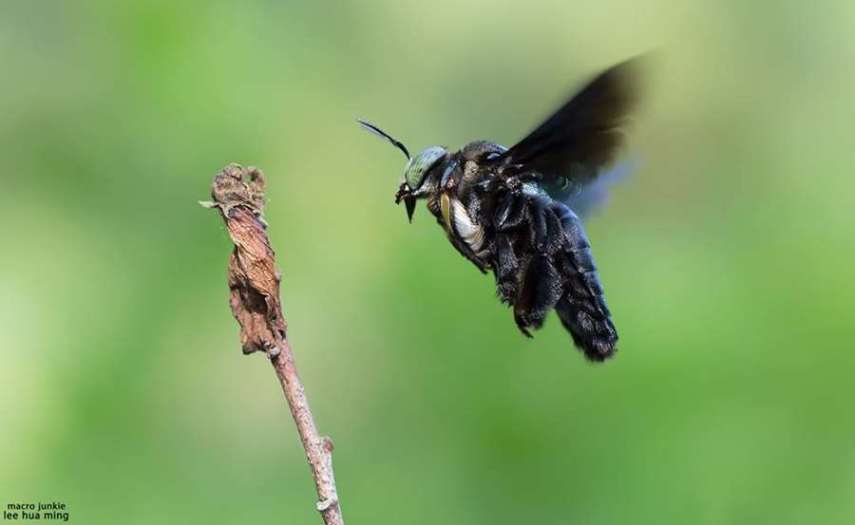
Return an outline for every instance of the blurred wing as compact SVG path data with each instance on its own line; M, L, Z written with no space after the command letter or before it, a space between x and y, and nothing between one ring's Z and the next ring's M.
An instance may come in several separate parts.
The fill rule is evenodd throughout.
M617 65L607 70L594 79L530 134L503 154L499 159L510 169L520 173L528 171L538 172L543 177L542 184L549 193L578 191L579 187L593 180L602 168L610 164L623 143L625 126L638 98L638 81L641 59L635 58Z
M628 161L622 161L606 171L587 185L568 195L562 195L558 192L549 194L554 198L567 205L578 216L582 218L588 217L595 211L604 206L608 199L611 188L620 182L635 170L635 163Z

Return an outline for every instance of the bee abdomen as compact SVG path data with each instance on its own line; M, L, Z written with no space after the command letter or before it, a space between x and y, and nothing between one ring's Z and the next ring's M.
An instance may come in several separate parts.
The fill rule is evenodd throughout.
M590 250L590 245L579 218L563 205L561 209L556 209L564 229L567 241L564 260L561 270L566 283L563 297L555 305L556 312L565 328L569 331L574 342L590 360L601 361L611 356L616 350L618 335L610 317L610 312L603 296L603 291Z
M556 304L555 309L558 316L565 328L569 331L576 346L580 348L589 359L595 361L602 361L612 356L616 350L616 345L618 338L615 328L609 318L593 314L571 298L565 297Z

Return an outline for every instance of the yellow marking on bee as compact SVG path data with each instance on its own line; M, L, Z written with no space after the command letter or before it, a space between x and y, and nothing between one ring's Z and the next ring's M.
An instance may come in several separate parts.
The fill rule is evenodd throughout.
M476 253L480 250L483 240L483 230L481 226L474 223L463 204L455 199L452 203L454 210L453 218L455 227L455 233Z
M450 209L450 200L447 194L443 193L442 192L440 200L441 212L443 219L445 223L447 232L452 233L453 231L451 222Z

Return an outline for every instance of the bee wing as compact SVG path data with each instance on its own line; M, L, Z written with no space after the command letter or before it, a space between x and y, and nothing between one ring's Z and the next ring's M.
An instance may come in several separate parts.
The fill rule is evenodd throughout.
M553 198L563 203L573 210L580 218L586 218L604 205L608 200L611 188L621 182L635 170L635 163L630 161L622 161L600 174L596 179L569 195L563 195L559 192L550 193Z
M497 160L503 162L507 169L519 173L531 171L539 173L542 177L542 184L549 193L564 192L572 193L597 177L603 167L608 166L613 160L624 141L624 130L630 113L638 103L638 83L642 59L636 58L619 64L605 71L591 81L551 116L525 138L502 154Z

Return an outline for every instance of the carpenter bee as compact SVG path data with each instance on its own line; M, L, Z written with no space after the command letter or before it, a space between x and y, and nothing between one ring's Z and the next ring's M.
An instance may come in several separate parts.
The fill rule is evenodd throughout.
M622 144L629 114L636 104L640 59L632 59L610 68L593 79L531 133L511 148L483 140L471 142L455 153L441 146L429 147L413 157L402 143L372 124L358 120L364 128L386 139L403 152L408 160L394 202L404 204L410 222L418 199L425 199L427 208L444 230L451 244L483 273L494 272L499 300L513 307L515 322L525 336L542 326L547 313L553 308L577 347L592 361L603 361L615 353L618 336L607 307L581 217L604 196L607 184L616 174L609 170Z

